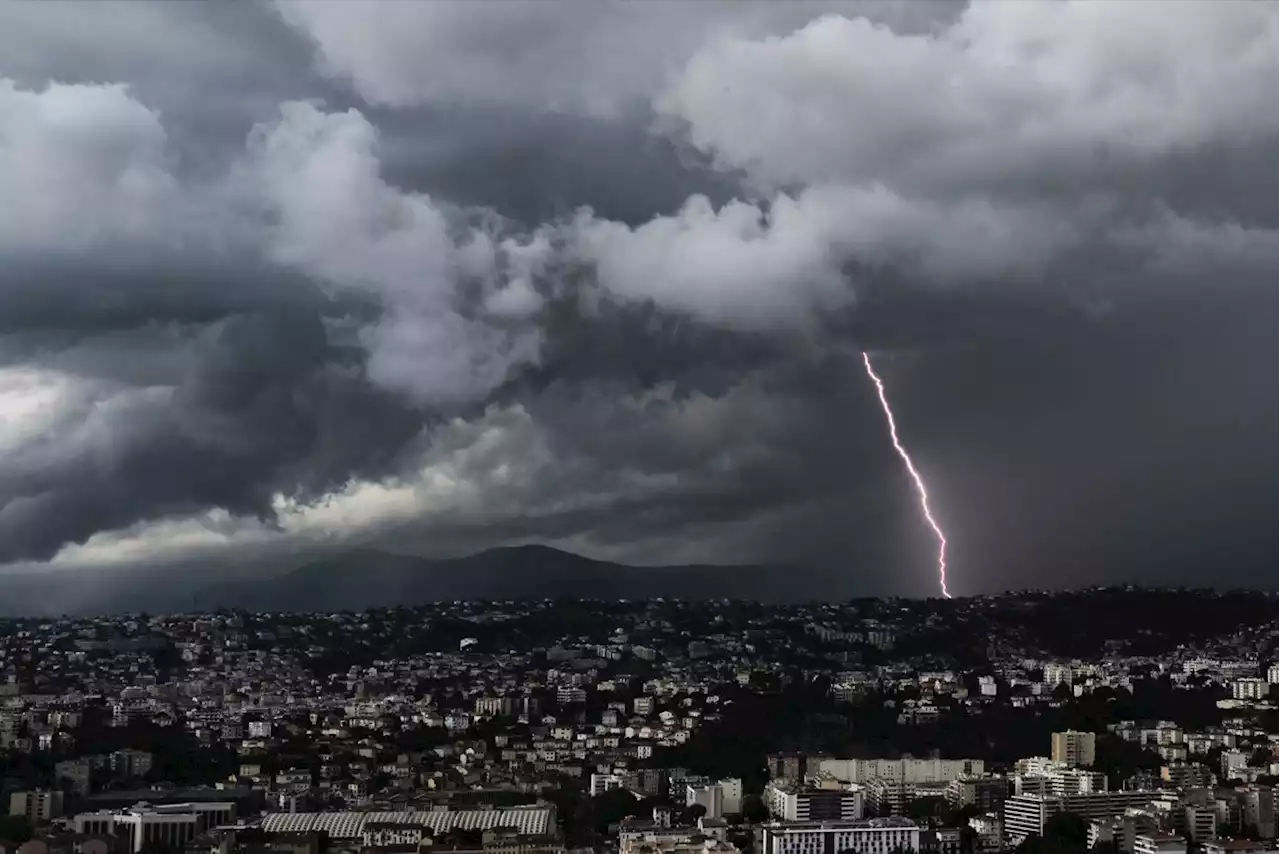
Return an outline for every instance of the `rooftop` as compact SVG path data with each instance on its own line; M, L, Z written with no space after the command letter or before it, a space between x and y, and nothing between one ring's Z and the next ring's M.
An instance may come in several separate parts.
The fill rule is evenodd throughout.
M439 835L455 829L466 830L487 830L501 828L510 828L523 834L542 835L554 830L553 810L548 807L513 807L494 809L466 809L429 811L297 813L270 813L263 818L262 829L268 832L326 831L334 839L352 839L361 836L366 824L399 824L420 825Z

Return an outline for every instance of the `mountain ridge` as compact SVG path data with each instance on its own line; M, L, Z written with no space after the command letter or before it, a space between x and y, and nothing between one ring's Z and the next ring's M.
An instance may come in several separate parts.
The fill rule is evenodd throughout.
M427 558L399 554L363 547L311 562L270 578L224 582L203 588L196 597L202 609L228 608L263 611L357 611L371 608L468 599L510 600L570 597L612 599L684 598L693 599L745 598L766 601L803 601L794 591L813 588L795 581L800 568L780 565L725 565L699 564L644 567L597 560L548 546L527 545L492 548L461 557Z

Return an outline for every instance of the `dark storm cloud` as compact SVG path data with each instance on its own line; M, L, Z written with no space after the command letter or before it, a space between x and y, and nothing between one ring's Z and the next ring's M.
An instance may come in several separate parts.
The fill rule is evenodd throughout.
M524 402L531 424L536 424L549 458L562 463L537 470L537 477L521 483L520 505L526 511L518 517L485 519L469 534L509 539L573 537L587 530L591 545L636 556L635 544L656 540L697 544L724 531L784 513L812 511L814 504L854 509L848 498L895 471L891 458L879 452L880 427L875 421L847 417L867 407L869 390L849 370L852 360L841 355L812 358L788 358L754 370L742 365L734 389L678 392L678 383L662 383L639 395L633 378L584 385L574 380L555 382ZM428 537L463 538L470 524L431 524ZM411 525L393 533L393 541L419 548L429 545L414 536ZM700 559L747 558L747 553L694 551L688 553ZM871 527L885 518L871 506L860 519ZM597 499L564 507L560 497L594 495ZM773 549L769 559L784 559L783 549ZM477 465L486 469L490 461L480 457Z
M316 312L338 314L356 307L336 303L306 278L288 269L275 268L251 259L211 255L204 258L156 253L144 259L134 254L99 252L87 257L8 257L0 274L0 335L45 332L91 333L134 328L149 323L208 324L236 314L263 309L308 308Z
M97 531L126 527L141 521L220 507L233 513L270 518L275 492L310 500L354 477L376 477L396 470L396 455L421 428L421 414L392 396L371 387L360 377L357 359L329 345L319 318L301 311L278 310L238 315L213 325L190 346L192 367L173 387L109 395L106 404L91 406L80 422L55 427L6 464L0 478L0 561L50 558L67 542L82 542Z
M0 7L0 138L0 192L25 205L0 214L0 406L17 407L10 434L0 425L0 561L31 557L93 567L127 560L187 567L366 542L440 554L533 538L635 560L801 560L830 568L834 594L933 591L931 546L856 353L873 349L955 549L956 590L1194 576L1195 555L1219 555L1222 580L1260 579L1252 525L1274 510L1274 436L1275 166L1275 12L1260 4L628 4L324 4L152 4Z
M241 145L252 123L273 117L282 99L324 97L341 102L343 88L320 81L308 71L311 52L306 40L287 27L264 3L156 4L140 7L127 1L107 0L92 3L67 3L43 9L24 3L7 3L0 7L0 74L27 88L38 88L50 81L75 84L126 82L139 99L164 114L166 129L182 153L179 168L199 172L220 169Z
M973 580L958 582L961 590L1034 587L1047 579L1070 586L1131 580L1154 583L1268 586L1273 544L1268 521L1275 512L1276 410L1273 391L1275 288L1224 287L1209 301L1185 294L1168 299L1123 302L1107 317L1012 347L995 340L887 370L919 462L927 470L952 542L957 567L970 567Z
M435 107L404 115L384 110L370 111L383 133L381 149L384 176L398 186L442 196L461 204L490 207L529 226L570 215L586 204L604 217L637 225L655 214L676 211L692 192L702 193L722 203L740 190L738 179L710 168L705 158L696 152L684 152L671 140L655 136L647 130L648 116L642 113L628 121L604 123L572 115L486 110L459 111Z

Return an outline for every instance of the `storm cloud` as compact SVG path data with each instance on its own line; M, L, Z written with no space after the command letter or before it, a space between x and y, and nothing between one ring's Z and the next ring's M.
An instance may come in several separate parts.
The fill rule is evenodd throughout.
M1264 2L797 3L329 3L0 5L0 510L0 566L85 574L122 566L271 563L359 543L435 555L532 540L636 562L806 561L848 573L854 590L930 594L928 544L855 354L874 350L955 548L955 587L961 592L1119 580L1194 582L1212 560L1219 583L1270 584L1258 526L1274 517L1277 11Z

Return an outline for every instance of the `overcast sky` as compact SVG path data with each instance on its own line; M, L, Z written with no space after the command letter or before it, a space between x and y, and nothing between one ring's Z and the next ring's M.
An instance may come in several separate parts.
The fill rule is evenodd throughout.
M0 1L0 568L102 578L125 567L269 568L359 543L436 556L531 540L632 563L804 561L843 571L862 592L937 595L931 538L857 353L871 350L950 543L952 593L1117 582L1272 586L1277 512L1277 8L1274 2L1111 2L585 3L527 2L33 3Z

